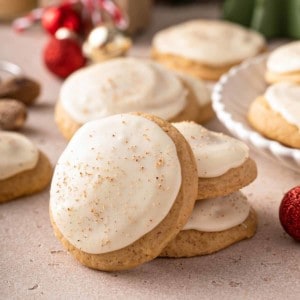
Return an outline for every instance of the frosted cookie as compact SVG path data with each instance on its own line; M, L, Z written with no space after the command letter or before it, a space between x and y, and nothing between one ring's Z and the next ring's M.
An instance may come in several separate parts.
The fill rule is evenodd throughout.
M148 60L133 58L119 58L114 59L82 69L72 74L64 83L61 89L60 94L55 113L55 118L59 129L66 138L70 139L75 132L85 123L92 120L99 119L112 115L120 113L126 113L136 111L153 114L166 120L174 121L191 120L204 122L213 116L209 92L203 83L197 83L192 77L191 79L186 76L178 76L158 64Z
M55 234L69 252L83 264L91 268L107 271L131 269L156 257L184 226L192 212L197 194L197 173L195 160L189 145L181 134L170 124L154 116L146 115L123 114L109 117L87 123L78 130L59 159L53 178L50 195L50 215Z
M33 194L42 190L49 184L52 174L52 168L48 159L42 152L38 150L36 146L23 135L16 133L0 131L0 203L8 201L23 196Z
M254 56L263 51L266 47L266 43L262 35L254 31L249 30L239 25L223 21L201 20L192 20L163 30L157 33L154 37L152 45L152 55L154 59L172 69L186 73L201 79L210 80L218 80L221 75L225 73L233 66L238 64L246 59Z
M259 132L268 138L272 139L294 148L300 148L300 86L296 84L287 82L283 82L281 83L277 83L269 87L263 96L258 97L251 105L248 112L248 119L251 125Z
M270 55L267 61L267 70L265 76L267 83L275 83L281 81L289 81L293 82L300 83L300 41L296 41L282 46L273 51Z
M184 136L189 143L196 159L198 174L198 199L203 199L226 195L238 190L252 182L257 177L257 170L255 162L249 156L249 148L245 143L221 133L210 131L199 125L191 122L172 123Z
M214 253L242 240L247 238L251 238L256 232L257 222L255 211L250 206L245 196L240 192L236 192L227 196L203 200L197 202L194 209L191 217L180 233L168 245L162 252L160 256L171 257L189 257Z

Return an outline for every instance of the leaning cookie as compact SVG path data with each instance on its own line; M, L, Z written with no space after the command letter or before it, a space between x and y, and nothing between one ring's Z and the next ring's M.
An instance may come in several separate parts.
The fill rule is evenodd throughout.
M294 82L300 84L300 40L295 42L289 43L278 48L272 52L268 58L267 63L267 68L265 78L268 83L274 83L282 81L287 81Z
M84 124L89 121L102 118L119 113L126 113L134 111L138 111L156 115L166 120L173 121L192 120L198 122L204 122L210 119L214 116L213 111L211 106L210 95L205 85L192 78L182 75L176 75L158 64L148 60L133 58L118 58L99 64L94 65L80 70L71 75L64 83L61 89L58 104L57 102L55 113L55 119L58 127L63 135L68 139Z
M83 264L91 268L107 271L130 269L155 258L184 226L192 212L197 194L197 173L195 160L189 145L181 134L167 122L150 115L124 114L109 117L87 123L78 130L59 159L53 178L50 195L50 215L55 234L69 252Z
M36 146L23 135L16 133L0 131L0 203L15 199L24 196L36 193L44 189L50 182L52 174L52 167L47 157L42 152L38 150Z
M183 135L189 143L196 159L198 174L198 199L203 199L227 195L244 187L251 183L257 176L257 170L255 162L249 156L249 148L245 143L221 133L217 133L206 129L201 125L191 122L172 123Z
M197 202L192 215L182 231L168 245L159 256L168 257L189 257L210 254L221 250L246 238L250 238L255 234L257 226L257 221L254 209L250 207L246 197L240 192L236 192L227 196L223 197L208 199Z
M223 21L201 20L192 20L163 30L158 32L154 37L152 45L152 56L155 60L172 69L186 73L200 79L211 80L217 80L233 66L238 64L246 59L254 56L263 51L266 47L266 43L262 35L235 24Z
M248 115L248 119L251 126L263 135L269 138L291 147L300 148L300 121L299 117L300 107L300 86L296 84L287 82L281 82L273 85L268 88L263 96L256 98L249 108Z

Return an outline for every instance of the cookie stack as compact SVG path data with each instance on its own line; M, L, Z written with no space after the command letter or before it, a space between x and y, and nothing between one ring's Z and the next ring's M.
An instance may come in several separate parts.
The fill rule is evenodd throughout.
M255 213L250 207L245 197L237 191L256 178L256 164L249 158L248 149L243 143L223 135L209 132L199 125L187 122L172 124L150 114L132 113L115 115L86 123L76 132L58 161L53 178L50 195L50 215L55 234L65 247L82 263L91 268L108 271L129 269L151 260L158 256L177 257L199 255L215 252L235 242L253 235L256 227Z
M258 97L250 106L248 114L248 119L251 125L259 132L268 138L278 141L287 146L300 149L300 104L299 100L300 96L300 42L298 41L280 47L271 53L267 61L267 68L265 76L266 80L270 85L267 89L264 95Z
M240 141L220 133L216 133L208 130L201 126L192 122L182 122L173 124L183 135L190 145L196 159L198 176L198 191L197 200L192 214L187 223L174 240L172 240L159 256L174 257L189 257L199 255L209 254L220 250L243 239L252 237L256 230L256 216L254 210L250 207L246 197L239 190L250 183L256 178L257 174L256 164L249 156L249 150L247 146Z

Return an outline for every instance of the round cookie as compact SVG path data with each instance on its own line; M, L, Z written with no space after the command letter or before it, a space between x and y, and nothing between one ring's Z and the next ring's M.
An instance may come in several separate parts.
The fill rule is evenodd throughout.
M248 158L243 164L235 168L232 168L222 175L216 177L210 178L198 178L198 200L202 199L216 197L229 194L248 185L256 179L257 175L257 167L255 161L250 158Z
M285 82L277 83L269 87L266 91L264 95L255 99L249 108L248 113L248 120L252 127L266 137L277 141L294 148L300 148L300 130L299 132L300 124L299 120L300 104L299 100L300 94L300 86L296 84Z
M223 249L246 238L250 238L255 234L257 225L257 219L254 209L250 207L245 196L239 192L236 192L227 196L223 197L208 199L196 203L192 216L181 232L168 245L159 256L166 257L189 257L214 253Z
M251 183L257 176L257 168L255 163L249 156L249 150L247 145L236 139L228 136L222 133L217 133L206 129L201 125L191 122L172 123L183 135L189 143L196 159L198 174L198 199L203 199L227 195Z
M300 84L300 41L296 41L279 47L270 54L267 61L267 68L265 76L266 81L270 84L282 81L287 81L294 82Z
M133 58L119 58L114 59L82 69L76 72L65 81L61 89L59 99L55 111L55 119L58 127L63 135L68 139L85 123L92 120L99 119L115 114L137 111L153 114L166 120L172 121L193 120L197 122L205 122L214 116L211 104L209 92L204 84L186 76L182 76L176 75L159 65L153 62L141 59Z
M26 137L21 134L3 131L0 131L0 203L15 199L24 196L36 193L44 189L50 182L52 175L52 168L48 158L31 143Z
M163 30L157 33L154 37L152 44L152 56L155 60L172 69L186 73L200 79L211 80L217 80L233 66L238 64L248 58L252 57L265 50L266 43L262 35L256 32L247 29L239 25L224 21L208 20L192 20Z
M72 255L83 264L91 268L107 271L123 270L133 268L158 256L162 250L177 234L181 230L191 214L197 195L197 173L195 160L189 145L181 134L167 122L151 115L139 114L124 114L109 117L87 123L75 134L60 158L54 173L50 195L50 215L55 234Z

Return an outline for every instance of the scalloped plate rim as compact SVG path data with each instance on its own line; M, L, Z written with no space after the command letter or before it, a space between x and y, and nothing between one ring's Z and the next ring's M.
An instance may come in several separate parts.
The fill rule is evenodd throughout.
M300 149L293 149L285 146L276 141L271 140L263 136L251 128L246 128L244 123L235 120L228 106L223 101L223 96L224 88L233 77L237 76L246 69L255 64L264 64L268 55L264 54L254 58L247 60L241 64L230 69L227 73L223 75L213 88L212 97L212 106L219 120L233 135L250 144L257 150L263 150L264 154L271 154L275 158L279 158L282 164L297 172L300 172ZM297 167L294 164L296 163Z

